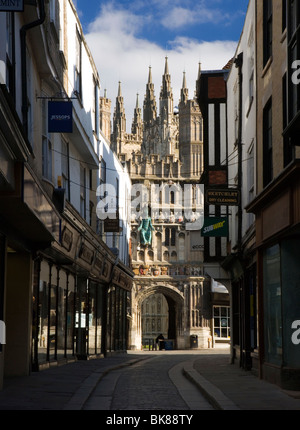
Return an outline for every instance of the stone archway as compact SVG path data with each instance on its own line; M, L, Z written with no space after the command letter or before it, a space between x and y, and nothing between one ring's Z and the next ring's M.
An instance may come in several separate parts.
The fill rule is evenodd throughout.
M175 341L174 348L179 349L183 348L183 327L185 326L184 321L184 298L183 294L173 287L168 285L157 284L157 285L148 286L140 289L135 295L135 298L132 304L132 314L131 337L134 349L142 349L142 317L141 312L142 308L142 304L149 296L160 293L165 297L168 303L169 311L169 327L168 338L169 338Z

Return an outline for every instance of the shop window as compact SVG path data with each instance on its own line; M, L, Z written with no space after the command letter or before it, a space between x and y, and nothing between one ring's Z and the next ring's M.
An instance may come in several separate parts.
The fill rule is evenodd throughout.
M67 290L66 292L67 284L67 275L63 270L59 270L59 276L57 292L58 295L57 300L57 359L61 359L65 357L65 353L66 341L65 335L66 311L66 306Z
M70 274L67 280L68 284L67 285L67 302L66 335L66 350L67 356L74 356L74 332L75 310L75 280L74 276Z
M96 339L97 335L96 330L97 330L96 315L96 284L92 282L89 282L88 295L88 353L91 354L95 354L96 352Z
M230 309L229 307L221 306L214 306L214 335L216 339L229 339L230 337Z
M280 245L276 245L264 251L263 275L264 295L264 320L265 358L267 362L277 365L281 365L282 355L282 303L281 296L282 296L280 275L280 266L281 262L280 255Z

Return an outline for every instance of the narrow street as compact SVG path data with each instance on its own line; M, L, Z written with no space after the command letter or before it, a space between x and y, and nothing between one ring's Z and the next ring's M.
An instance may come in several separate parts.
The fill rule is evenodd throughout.
M212 406L202 395L197 387L185 377L183 371L183 363L195 360L195 355L187 352L166 351L168 352L153 353L153 357L146 360L125 368L111 372L100 381L92 394L84 406L84 410L162 410L166 411L175 410L213 410Z

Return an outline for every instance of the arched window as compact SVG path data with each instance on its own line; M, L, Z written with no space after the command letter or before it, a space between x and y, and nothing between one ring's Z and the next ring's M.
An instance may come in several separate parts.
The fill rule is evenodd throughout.
M167 228L165 230L165 246L169 246L170 244L170 230L171 229Z
M171 246L176 246L176 230L177 229L173 228L171 230Z

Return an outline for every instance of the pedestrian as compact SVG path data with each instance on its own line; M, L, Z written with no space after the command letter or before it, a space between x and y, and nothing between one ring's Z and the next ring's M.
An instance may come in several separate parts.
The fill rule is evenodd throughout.
M163 350L164 348L164 338L163 334L160 334L156 339L156 344L160 343L159 344L159 350Z

